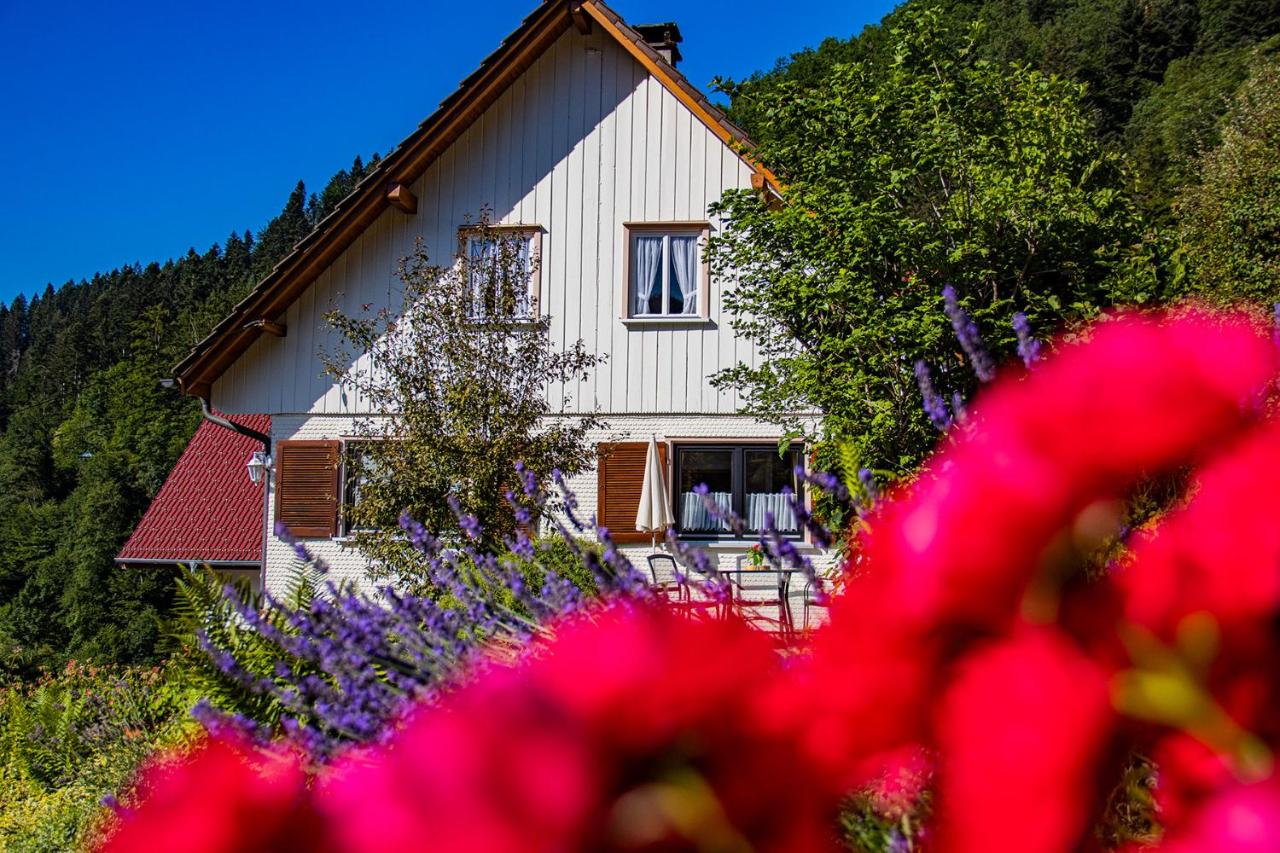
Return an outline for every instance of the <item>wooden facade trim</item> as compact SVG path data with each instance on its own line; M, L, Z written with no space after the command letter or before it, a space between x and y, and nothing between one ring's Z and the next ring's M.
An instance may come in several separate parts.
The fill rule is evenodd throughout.
M388 203L392 206L409 215L417 214L418 200L415 194L406 186L400 183L392 183L388 187L386 196Z
M578 32L583 35L590 35L592 31L592 19L584 12L581 2L574 2L570 8L570 13L575 27Z

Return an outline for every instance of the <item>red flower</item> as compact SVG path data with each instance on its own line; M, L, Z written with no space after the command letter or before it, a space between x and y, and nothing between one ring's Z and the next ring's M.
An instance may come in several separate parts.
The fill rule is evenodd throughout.
M332 850L324 824L309 807L303 772L291 754L262 753L225 740L208 740L182 760L164 760L153 765L141 780L140 791L147 796L143 808L124 817L101 849L106 853L235 853L309 851L317 853Z
M835 849L832 818L843 792L909 757L929 756L913 774L888 776L880 791L892 804L915 797L914 779L936 778L938 823L929 838L942 852L1067 850L1084 847L1115 759L1139 748L1156 760L1169 850L1271 850L1280 834L1280 787L1268 763L1280 739L1276 622L1280 607L1280 505L1273 486L1280 471L1280 423L1255 428L1257 395L1276 373L1276 350L1246 319L1189 312L1173 318L1128 317L1104 324L1027 375L999 382L916 481L881 509L855 551L856 566L809 658L784 669L770 641L738 621L692 622L663 609L619 607L561 624L555 640L510 666L490 665L436 706L422 708L389 743L347 758L308 803L298 766L278 757L257 777L237 747L207 746L189 768L156 773L152 801L112 840L113 849L249 850L333 847L358 852L426 849L496 851L757 849L799 851ZM1139 542L1131 564L1116 580L1067 577L1078 557L1118 524L1117 502L1143 477L1201 463L1192 500Z
M1248 408L1278 367L1271 342L1247 320L1194 314L1168 319L1135 315L1100 325L1086 342L1068 345L1023 379L1001 382L979 400L973 410L974 426L932 460L905 498L889 505L863 544L871 571L884 575L898 616L917 626L964 624L985 630L1002 628L1012 616L1049 543L1091 505L1120 496L1139 479L1184 463L1241 429L1251 416ZM864 598L851 594L849 606L862 609Z
M1210 613L1224 630L1252 633L1261 624L1270 627L1272 617L1280 606L1280 492L1276 479L1280 469L1280 423L1273 422L1245 438L1198 474L1191 489L1193 500L1183 509L1170 516L1136 543L1132 560L1116 578L1125 596L1125 618L1172 641L1182 620L1195 613Z
M875 752L929 739L926 713L947 661L963 653L971 639L1007 632L1018 614L1033 578L1043 571L1051 544L1098 533L1108 506L1144 476L1184 464L1245 427L1253 417L1250 408L1276 369L1276 353L1268 337L1244 317L1188 313L1173 317L1128 316L1098 326L1087 341L1063 346L1034 372L999 382L974 406L971 425L939 452L910 487L883 507L854 554L861 561L833 606L830 626L815 644L813 681L823 685L811 749L846 767L870 758L862 773L876 767Z
M1228 759L1192 736L1183 732L1176 732L1161 739L1150 752L1157 770L1156 800L1161 820L1172 826L1180 826L1189 822L1189 818L1217 791L1230 787L1236 782Z
M1161 853L1274 853L1280 838L1280 784L1274 781L1260 784L1234 786L1217 795L1185 826L1171 833L1156 849Z
M374 749L348 762L328 785L322 800L345 848L353 851L442 850L508 851L670 849L727 849L748 840L756 850L836 850L833 819L842 790L796 753L796 734L803 722L789 715L798 704L779 700L781 671L776 653L767 638L736 621L692 622L663 610L642 608L606 612L594 620L564 624L552 645L518 667L492 667L449 698L444 707L423 709L389 747Z
M1107 673L1060 633L1050 628L1023 628L1012 637L975 651L958 664L953 681L935 711L936 740L941 757L939 801L939 850L963 853L1051 853L1075 848L1107 787L1100 784L1106 751L1115 723L1109 697Z

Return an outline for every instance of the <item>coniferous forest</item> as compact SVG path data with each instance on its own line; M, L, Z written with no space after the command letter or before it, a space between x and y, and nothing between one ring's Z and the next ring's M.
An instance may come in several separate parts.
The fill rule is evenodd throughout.
M162 568L125 568L112 561L193 433L200 419L198 402L160 385L177 361L363 178L379 159L375 154L367 164L357 156L351 167L332 176L321 193L309 193L300 181L277 216L259 230L232 231L224 242L167 261L130 265L80 281L71 281L0 308L0 660L0 677L26 673L73 658L141 663L155 656L161 619L172 598L174 577Z
M158 656L159 623L173 594L173 578L161 570L120 568L112 560L200 421L197 402L159 386L177 360L346 195L377 160L357 160L312 195L300 182L276 217L256 231L236 227L223 242L175 259L127 266L17 298L0 309L0 679L76 658L123 662L149 662ZM956 0L929 4L912 0L881 22L848 39L839 34L746 80L718 82L732 118L760 141L790 130L773 122L780 87L819 90L841 62L892 63L887 33L906 7L937 6L958 25L979 22L972 61L1021 64L1083 84L1096 140L1126 162L1125 184L1159 278L1182 281L1181 292L1197 290L1185 267L1207 257L1196 245L1224 246L1210 231L1216 207L1238 195L1234 158L1214 154L1254 133L1248 111L1231 109L1249 79L1265 80L1280 56L1280 0ZM1240 258L1222 257L1224 267L1258 269L1249 296L1274 298L1276 267L1247 242L1241 235ZM1255 168L1280 171L1274 149L1269 163L1251 160Z

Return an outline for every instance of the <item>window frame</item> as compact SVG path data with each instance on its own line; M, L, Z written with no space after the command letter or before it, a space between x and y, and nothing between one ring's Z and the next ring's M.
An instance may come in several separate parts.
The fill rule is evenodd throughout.
M352 436L339 439L339 486L337 520L335 539L344 540L353 538L361 534L378 532L377 528L353 527L347 512L348 502L349 469L348 460L352 445L372 444L383 439Z
M729 531L686 531L682 524L681 485L683 458L687 451L732 451L731 470L732 509L736 514L746 522L746 483L745 452L765 450L777 454L778 442L743 440L739 441L671 441L671 504L675 520L674 529L682 539L707 541L744 542L756 540L760 531L745 530L741 535ZM806 541L806 531L799 525L794 532L780 532L783 538L794 541ZM800 464L807 467L805 449L802 443L794 441L788 450L797 454ZM796 485L796 497L802 506L807 506L807 494L804 481L800 480Z
M535 323L541 318L542 244L545 230L541 225L521 224L486 225L465 225L458 228L458 238L459 252L469 259L472 241L483 233L491 234L503 238L517 237L522 235L528 237L530 242L530 265L528 287L529 316L515 318L517 322ZM476 321L481 322L487 318L477 316Z
M621 319L629 324L648 325L703 323L710 319L710 269L706 251L710 235L710 223L706 221L667 221L663 222L628 222L623 224L623 258L620 295ZM698 270L698 310L692 314L636 314L632 309L634 247L640 236L686 237L693 236L697 239L699 257ZM669 304L670 280L670 239L665 239L663 246L663 285L664 304Z

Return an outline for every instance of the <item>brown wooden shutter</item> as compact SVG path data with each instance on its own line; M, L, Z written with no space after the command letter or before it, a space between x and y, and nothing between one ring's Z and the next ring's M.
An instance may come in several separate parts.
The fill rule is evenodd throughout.
M648 441L605 444L598 445L599 467L597 519L601 525L608 528L615 542L622 544L648 543L655 534L636 530L635 522L642 490ZM667 445L659 442L658 450L665 481L669 479L667 471Z
M276 521L287 526L294 536L304 538L333 537L337 532L340 444L336 441L282 441L276 447L277 469L277 492Z

